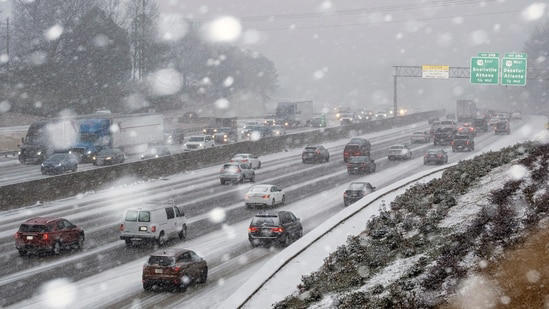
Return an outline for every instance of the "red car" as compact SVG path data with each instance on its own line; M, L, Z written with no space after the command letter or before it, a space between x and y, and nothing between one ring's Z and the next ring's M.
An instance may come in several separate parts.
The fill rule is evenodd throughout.
M21 256L31 253L50 252L57 255L62 249L75 248L82 248L84 240L84 231L79 227L62 218L57 218L37 217L26 221L22 223L15 235L15 245Z

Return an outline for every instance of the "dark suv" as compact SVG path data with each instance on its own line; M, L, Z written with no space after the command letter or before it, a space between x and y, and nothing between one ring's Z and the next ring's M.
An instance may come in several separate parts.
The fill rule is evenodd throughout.
M166 287L170 286L179 289L186 289L192 283L203 283L207 282L208 270L207 262L191 250L174 248L159 251L152 254L149 258L147 262L143 267L142 280L144 290L151 290L156 287Z
M363 138L352 138L349 143L345 146L343 155L344 159L344 162L348 162L349 158L353 156L369 156L370 154L371 145L369 141Z
M471 135L467 134L459 134L461 135L456 135L451 143L453 152L460 151L474 151L474 139Z
M252 247L263 245L268 245L274 243L284 247L289 245L293 241L299 239L303 233L303 228L299 218L296 218L293 213L286 211L281 211L273 213L263 213L255 215L250 224L248 231L248 237Z
M357 174L374 173L376 170L376 165L375 161L368 156L354 156L349 158L349 160L347 164L347 170L349 175L353 174Z
M366 182L352 182L349 186L344 193L344 205L347 206L359 200L371 192L375 191L375 187L373 187L370 183Z
M306 146L302 153L302 163L317 162L328 162L329 160L329 156L330 156L329 152L324 146L320 145L321 146Z
M75 248L82 248L84 240L84 231L67 220L62 218L50 218L39 217L30 219L21 224L18 231L15 235L15 245L21 257L29 253L50 252L57 255L62 249Z

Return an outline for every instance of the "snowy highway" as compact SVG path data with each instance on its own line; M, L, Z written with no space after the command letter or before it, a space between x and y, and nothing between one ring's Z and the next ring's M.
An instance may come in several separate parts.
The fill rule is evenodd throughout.
M54 176L41 175L40 164L32 164L26 165L22 164L17 160L17 156L16 156L0 162L0 186L27 181L46 178ZM305 127L301 128L296 128L287 130L287 134L307 132L309 131L318 130L318 128ZM82 163L78 165L78 171L85 171L98 168L103 168L100 166L95 166L90 163ZM184 152L182 145L167 145L172 154L180 153ZM132 154L127 155L125 163L135 162L140 160L139 154ZM337 126L337 123L332 123L327 127L333 127Z
M3 212L0 221L0 244L2 265L0 269L0 296L4 301L3 305L13 304L17 307L36 304L45 300L39 296L24 300L38 293L40 285L52 278L69 278L77 287L78 307L94 307L110 305L117 307L131 306L140 303L144 308L152 305L177 306L192 302L194 307L213 307L231 293L229 281L242 282L261 261L273 255L272 251L260 248L250 249L246 234L249 219L256 211L244 208L243 196L250 185L220 186L217 177L219 168L215 166L144 183L129 179L105 190L31 207ZM306 233L342 208L342 187L358 179L365 180L380 188L396 180L424 169L422 157L425 150L434 147L430 144L412 146L414 159L409 161L387 161L386 148L397 143L408 143L411 132L425 129L427 124L423 123L365 135L373 143L373 152L378 168L376 174L360 177L347 175L342 159L342 150L347 139L325 144L330 151L332 160L327 164L303 165L300 159L301 148L262 157L264 167L257 171L257 183L276 183L287 192L287 205L281 208L290 210L302 219ZM155 249L147 246L128 249L118 237L118 226L124 208L150 200L175 200L190 220L188 240L180 242L170 242L169 246L190 248L206 258L211 269L207 286L198 285L181 294L143 292L140 279L144 258ZM55 256L20 258L13 245L13 235L21 221L34 216L62 216L84 227L87 239L84 250ZM541 127L541 120L537 117L513 123L513 136L495 136L489 132L476 137L476 151L480 152L499 142L516 141L533 127ZM472 153L450 153L449 158L452 163L468 156ZM211 210L221 208L220 212Z

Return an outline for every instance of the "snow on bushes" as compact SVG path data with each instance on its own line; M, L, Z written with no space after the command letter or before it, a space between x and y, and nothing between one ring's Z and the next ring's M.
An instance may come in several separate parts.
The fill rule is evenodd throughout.
M274 308L290 308L321 307L329 301L330 305L340 308L419 308L434 307L447 301L448 297L458 289L460 282L479 261L492 259L507 246L520 240L526 228L535 224L549 212L549 191L547 187L549 155L549 146L528 143L506 148L500 151L486 153L448 168L440 178L413 186L393 201L388 210L382 210L378 216L367 222L365 231L357 236L350 236L345 245L339 247L326 258L322 267L312 274L303 276L297 292L276 304ZM467 221L459 216L467 216Z

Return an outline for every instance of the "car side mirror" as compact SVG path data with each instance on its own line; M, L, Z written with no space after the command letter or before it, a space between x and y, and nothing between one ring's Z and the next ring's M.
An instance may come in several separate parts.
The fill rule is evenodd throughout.
M377 188L374 186L371 188L374 190Z
M21 143L25 144L24 143L24 137L21 137Z
M181 218L182 217L186 216L185 215L185 214L182 210L180 213Z

